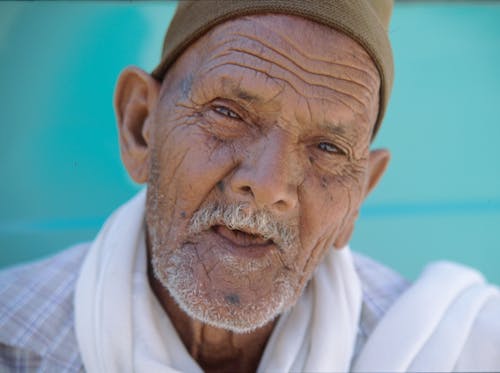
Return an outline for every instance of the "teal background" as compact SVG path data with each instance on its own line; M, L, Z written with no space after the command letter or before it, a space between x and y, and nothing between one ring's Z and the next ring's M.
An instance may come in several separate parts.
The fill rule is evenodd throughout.
M117 76L124 66L134 64L150 71L158 60L164 30L171 17L175 3L109 3L13 2L0 5L0 267L49 255L77 242L91 240L108 214L140 189L129 180L120 161L112 102L113 91ZM365 204L351 246L394 267L409 278L414 278L427 262L446 258L469 264L482 270L491 281L500 283L500 148L497 144L500 138L500 3L409 2L396 4L390 33L395 55L396 77L391 104L375 146L389 148L394 156L387 175Z

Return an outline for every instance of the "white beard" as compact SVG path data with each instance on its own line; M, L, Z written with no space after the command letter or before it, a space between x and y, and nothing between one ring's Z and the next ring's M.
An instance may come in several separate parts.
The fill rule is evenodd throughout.
M238 295L225 295L221 292L213 292L218 296L210 296L205 288L198 281L192 269L194 264L198 259L193 248L189 247L183 247L167 258L163 256L154 254L154 248L152 264L155 276L168 291L182 310L191 317L209 325L239 333L248 333L270 322L293 305L297 297L296 285L284 270L273 284L271 295L265 298L255 299L251 302L240 302ZM247 261L241 264L239 260L229 254L220 260L230 276L242 276L242 274L258 271L265 264L260 261Z

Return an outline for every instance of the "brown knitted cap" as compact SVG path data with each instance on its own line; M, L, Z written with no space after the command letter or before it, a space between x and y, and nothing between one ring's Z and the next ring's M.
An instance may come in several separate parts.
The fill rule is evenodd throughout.
M381 80L379 113L374 129L373 137L380 126L389 100L393 79L393 61L392 52L388 35L388 28L394 0L191 0L189 1L180 1L177 10L167 31L164 41L161 62L151 74L157 79L161 80L167 70L181 53L192 43L213 27L229 19L241 16L263 13L274 13L296 15L326 25L346 34L363 46L372 58L378 69Z

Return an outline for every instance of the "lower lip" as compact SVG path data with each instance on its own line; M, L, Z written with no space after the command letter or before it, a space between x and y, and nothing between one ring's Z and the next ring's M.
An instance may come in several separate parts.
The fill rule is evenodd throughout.
M224 248L228 250L235 255L248 257L249 258L259 258L269 254L272 250L276 249L276 245L273 243L267 243L251 244L241 245L222 234L222 230L227 228L220 227L212 227L209 231L212 235L216 236L221 243Z

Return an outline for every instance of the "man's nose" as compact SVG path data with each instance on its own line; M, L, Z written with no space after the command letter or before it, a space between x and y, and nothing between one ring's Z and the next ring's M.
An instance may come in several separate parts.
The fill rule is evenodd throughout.
M259 208L266 208L277 213L285 213L292 210L297 206L298 200L297 190L298 186L297 176L300 165L294 154L292 147L286 137L279 135L275 136L269 136L262 140L258 145L245 150L240 157L240 162L233 174L230 181L231 190L239 200L252 201Z

